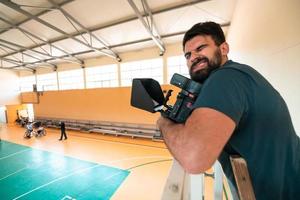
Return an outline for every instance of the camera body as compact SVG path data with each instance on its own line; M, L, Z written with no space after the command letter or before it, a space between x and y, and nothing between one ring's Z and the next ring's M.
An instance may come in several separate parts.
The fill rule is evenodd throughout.
M188 117L191 113L193 108L192 107L193 104L199 94L201 90L201 84L198 83L194 81L176 73L175 73L172 78L170 82L173 85L178 87L182 89L178 94L177 97L175 104L172 106L166 104L167 102L165 104L166 109L161 112L163 116L168 118L178 123L184 123ZM167 101L168 100L168 96L166 96Z
M160 112L164 117L168 118L177 123L184 123L193 110L193 104L195 101L201 90L201 84L194 81L179 74L175 73L169 83L182 89L178 94L176 101L174 105L168 105L167 103L172 92L172 90L169 90L165 97L159 84L156 80L152 79L133 79L132 89L131 96L131 105L138 108L154 113L155 112Z

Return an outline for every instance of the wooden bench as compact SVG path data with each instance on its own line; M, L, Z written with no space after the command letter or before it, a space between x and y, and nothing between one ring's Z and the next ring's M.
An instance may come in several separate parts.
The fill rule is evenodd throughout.
M59 122L64 121L66 125L66 130L71 130L82 131L91 133L92 132L106 134L111 134L117 136L128 136L133 138L137 137L142 138L148 138L157 141L161 141L160 133L157 129L155 125L149 124L140 124L117 122L100 121L84 120L80 120L60 118L35 117L37 118L35 119L41 121L44 126L51 128L60 128Z

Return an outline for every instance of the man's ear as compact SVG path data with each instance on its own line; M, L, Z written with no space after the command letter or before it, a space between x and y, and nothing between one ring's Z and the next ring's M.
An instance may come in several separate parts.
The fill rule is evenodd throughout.
M227 55L229 52L229 46L227 42L223 42L220 46L220 48L222 56L227 56Z

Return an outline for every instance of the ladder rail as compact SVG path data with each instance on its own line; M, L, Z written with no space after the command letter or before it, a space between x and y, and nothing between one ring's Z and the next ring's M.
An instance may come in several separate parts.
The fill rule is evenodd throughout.
M256 200L250 176L247 165L246 160L239 156L230 156L230 160L232 168L236 183L239 197L240 197L240 200Z

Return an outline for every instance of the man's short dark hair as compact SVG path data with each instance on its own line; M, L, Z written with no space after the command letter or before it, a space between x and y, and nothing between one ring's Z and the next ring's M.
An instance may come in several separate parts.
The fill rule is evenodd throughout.
M196 36L201 35L199 36L207 35L211 36L217 46L220 46L224 41L225 43L225 37L222 29L220 25L214 22L206 22L202 23L198 23L193 26L185 33L183 40L183 49L184 49L186 42L190 40Z

